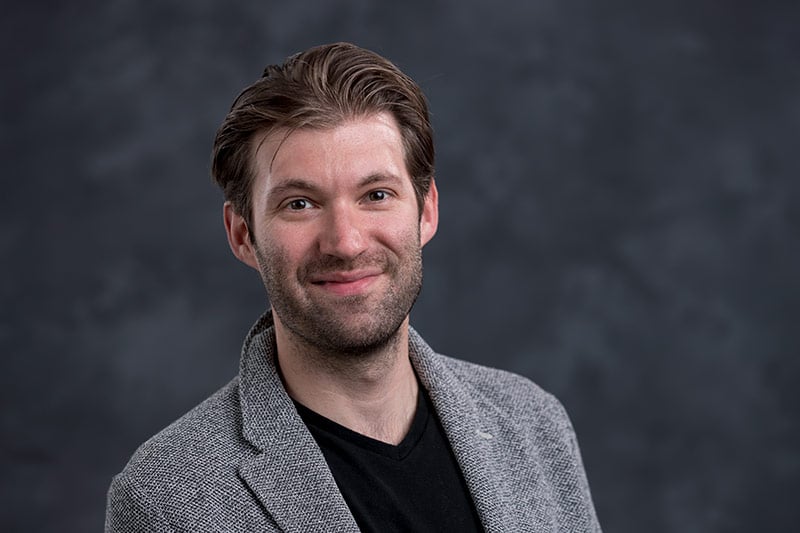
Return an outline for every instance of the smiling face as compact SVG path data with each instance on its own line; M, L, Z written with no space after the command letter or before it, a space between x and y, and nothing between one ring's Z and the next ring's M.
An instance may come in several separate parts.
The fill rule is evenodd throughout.
M253 185L252 244L245 221L226 204L225 221L231 247L241 260L259 270L269 295L278 332L324 352L365 353L385 345L403 327L407 327L407 317L422 285L421 248L436 232L438 214L436 189L433 183L420 212L405 161L401 136L392 116L383 113L350 120L332 129L302 129L256 137L254 163L257 174Z

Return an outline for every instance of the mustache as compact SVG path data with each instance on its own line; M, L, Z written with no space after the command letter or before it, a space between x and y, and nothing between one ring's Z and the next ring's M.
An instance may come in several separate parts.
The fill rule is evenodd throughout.
M370 268L374 267L386 271L393 271L393 265L386 253L381 251L375 251L368 253L364 253L352 259L344 259L329 255L321 256L306 263L301 269L301 279L306 280L311 277L318 277L333 273L338 273Z

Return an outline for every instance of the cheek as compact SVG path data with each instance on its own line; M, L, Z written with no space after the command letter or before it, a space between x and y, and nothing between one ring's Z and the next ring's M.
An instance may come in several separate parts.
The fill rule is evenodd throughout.
M407 254L409 250L414 250L420 248L419 225L415 219L406 221L401 224L396 221L392 224L387 224L382 227L380 233L380 240L388 247L400 254Z
M314 249L315 238L309 229L295 224L296 226L272 227L270 233L259 242L264 244L262 249L272 264L279 265L285 269L302 262L307 259Z

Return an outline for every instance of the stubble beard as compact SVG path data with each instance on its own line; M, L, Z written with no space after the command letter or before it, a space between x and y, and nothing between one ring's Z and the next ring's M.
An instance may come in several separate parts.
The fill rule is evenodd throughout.
M272 250L269 260L260 248L255 248L262 278L273 309L284 326L300 341L319 355L334 359L364 359L399 340L400 328L414 304L422 288L422 266L421 249L418 236L415 242L410 242L398 257L385 249L363 255L350 262L329 256L321 257L307 263L297 272L289 271L285 255L279 250ZM376 266L391 280L388 289L381 296L372 293L330 298L315 298L312 292L302 290L299 296L292 291L292 285L307 289L309 276L333 271L340 272ZM292 284L286 283L290 279L294 279Z

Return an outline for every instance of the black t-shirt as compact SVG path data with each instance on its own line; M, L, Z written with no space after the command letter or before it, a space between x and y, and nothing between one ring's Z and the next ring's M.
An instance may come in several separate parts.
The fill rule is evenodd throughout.
M462 474L448 443L442 427L432 408L424 390L420 388L417 410L410 429L403 441L396 446L379 441L355 432L328 419L295 402L299 413L322 450L339 488L360 529L365 532L483 532L482 527Z

